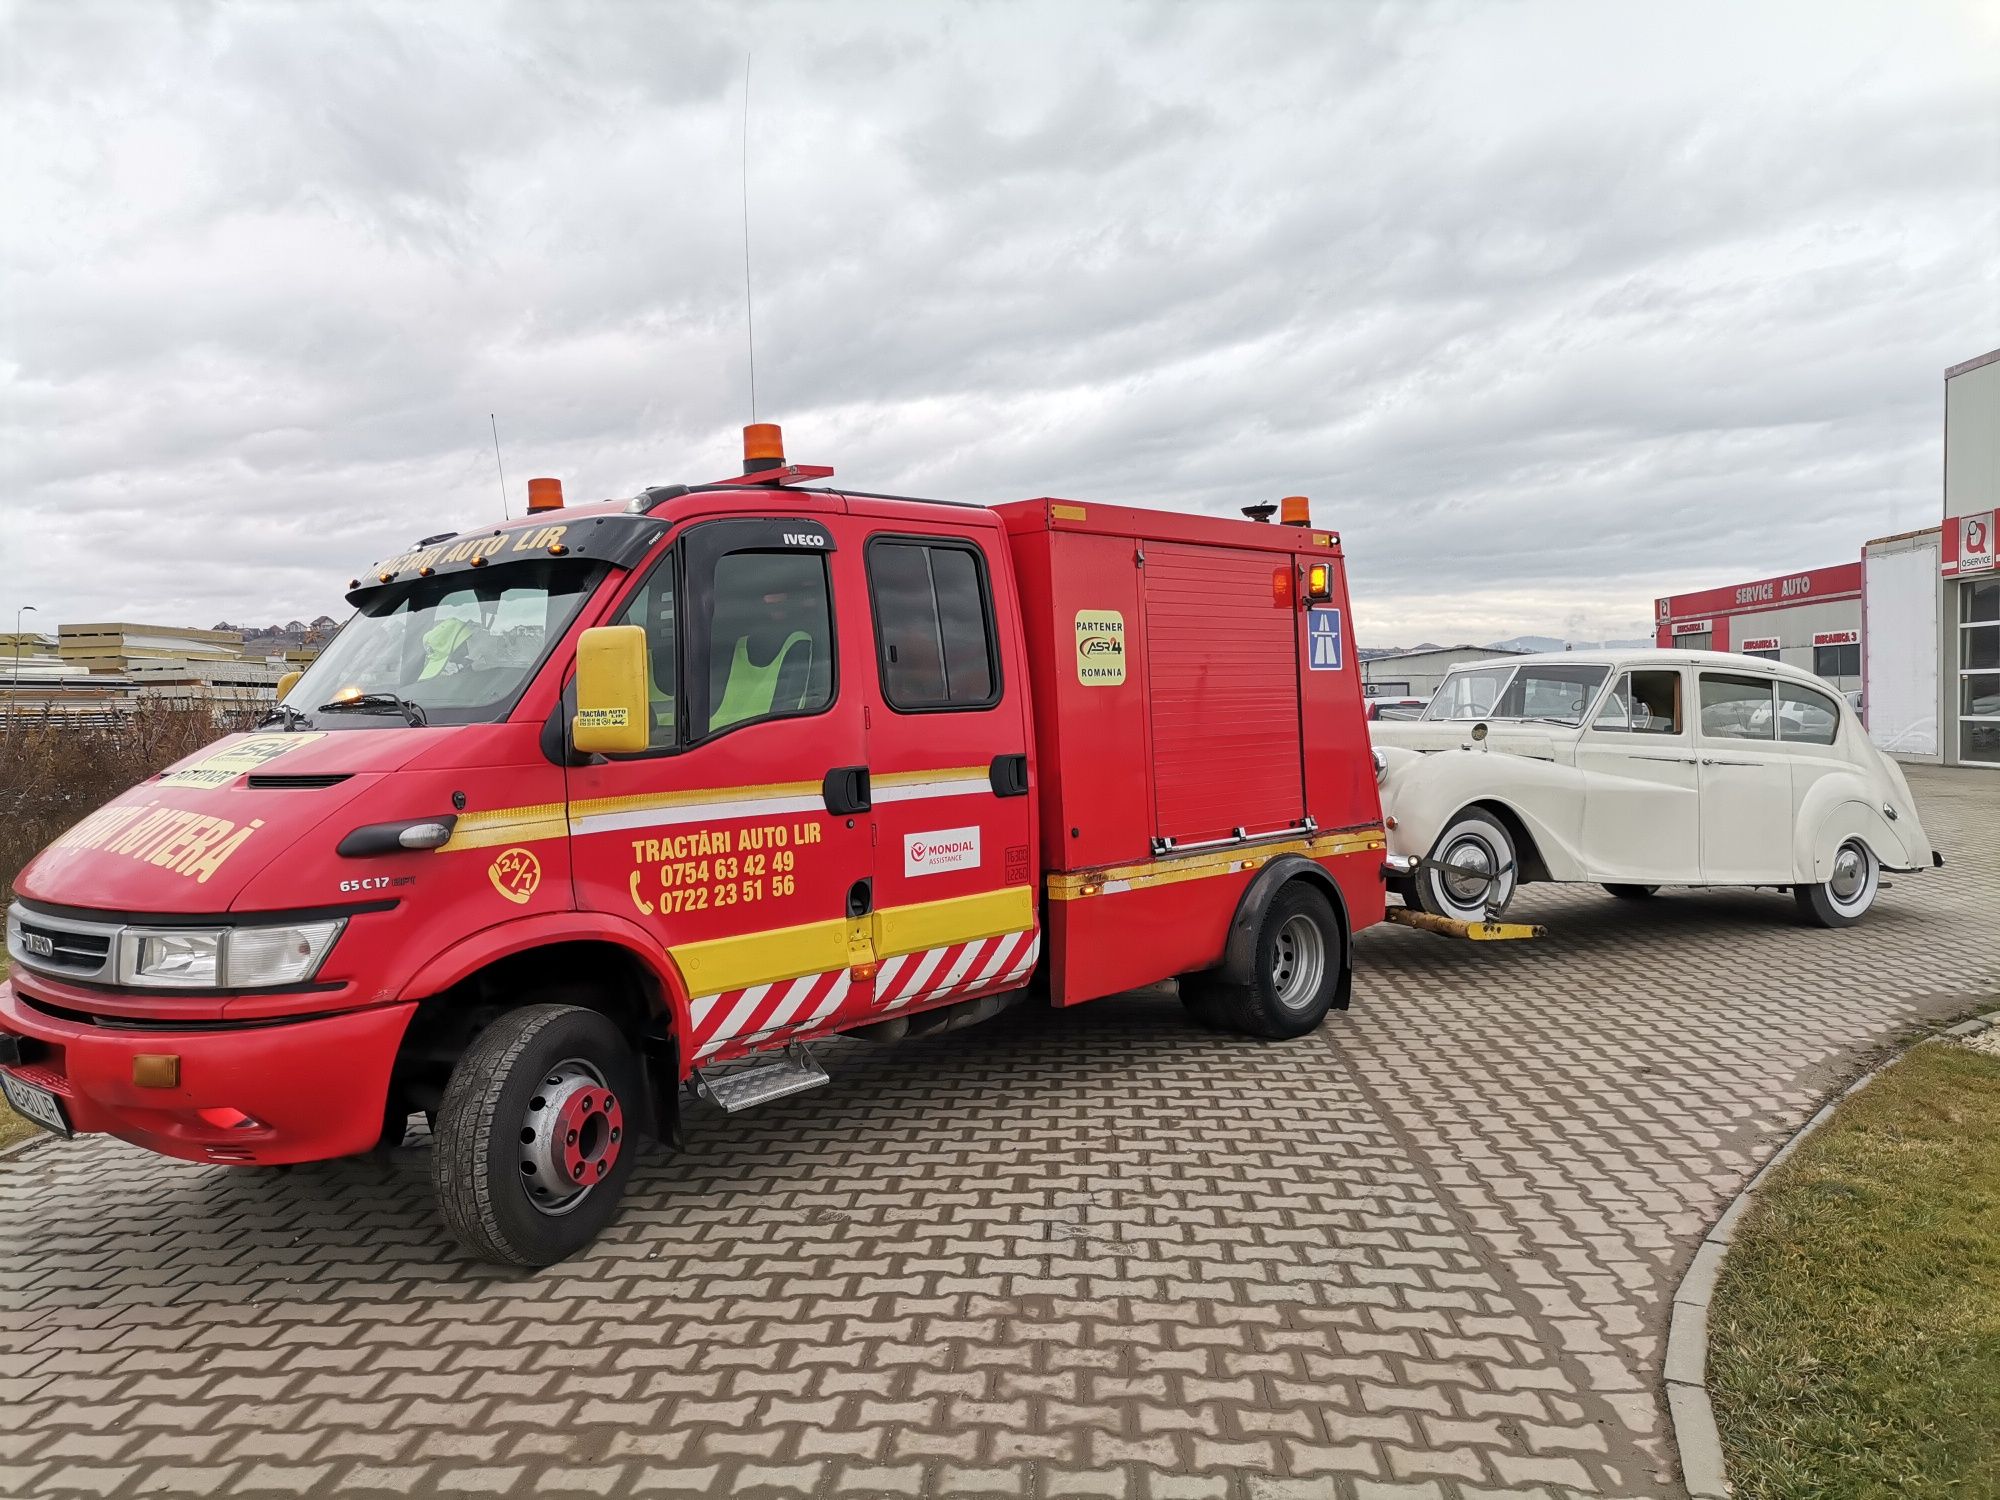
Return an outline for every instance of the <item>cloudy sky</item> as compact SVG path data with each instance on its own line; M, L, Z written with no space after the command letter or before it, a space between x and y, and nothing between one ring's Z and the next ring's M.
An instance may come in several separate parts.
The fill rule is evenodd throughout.
M1300 490L1347 541L1361 641L1644 634L1654 595L1854 558L1863 539L1937 519L1943 367L2000 345L2000 4L1107 4L230 4L29 0L0 7L5 215L0 217L0 630L21 602L56 620L275 621L333 611L354 567L428 533L489 521L501 508L487 414L497 412L514 506L530 474L560 475L573 499L732 473L747 417L741 194L745 54L759 417L783 422L793 458L830 463L855 486L990 501L1044 494L1218 511Z

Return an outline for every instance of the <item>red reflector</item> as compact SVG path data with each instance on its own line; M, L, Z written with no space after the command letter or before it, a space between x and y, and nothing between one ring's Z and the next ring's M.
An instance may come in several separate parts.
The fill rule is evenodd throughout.
M252 1117L237 1109L225 1106L198 1109L196 1113L204 1122L217 1128L230 1129L253 1126L257 1123Z

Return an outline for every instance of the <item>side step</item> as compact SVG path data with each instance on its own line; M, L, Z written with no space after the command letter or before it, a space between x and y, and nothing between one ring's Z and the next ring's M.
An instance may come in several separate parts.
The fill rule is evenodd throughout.
M695 1074L696 1092L730 1113L740 1112L771 1101L824 1085L830 1081L828 1073L803 1045L789 1047L782 1058L724 1072L696 1069Z
M1450 919L1405 907L1390 906L1385 910L1385 919L1391 922L1445 936L1481 941L1522 940L1545 937L1548 929L1544 925L1485 921L1477 922Z

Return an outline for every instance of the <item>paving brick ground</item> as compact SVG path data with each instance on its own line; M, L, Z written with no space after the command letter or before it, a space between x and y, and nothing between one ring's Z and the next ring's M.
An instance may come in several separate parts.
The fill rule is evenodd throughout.
M1950 868L1898 882L1863 928L1835 934L1794 926L1788 897L1682 891L1637 908L1588 890L1532 892L1522 908L1553 928L1545 943L1495 949L1386 928L1363 939L1354 1009L1301 1043L1260 1046L1193 1030L1172 998L1133 998L1010 1018L932 1043L827 1048L834 1086L733 1119L698 1106L688 1152L644 1166L625 1214L589 1256L533 1276L505 1276L455 1260L425 1203L424 1152L267 1175L173 1164L106 1142L39 1147L0 1166L0 1494L727 1494L782 1496L1450 1497L1679 1494L1658 1391L1667 1312L1680 1272L1713 1214L1834 1086L1912 1026L1965 1013L2000 989L2000 776L1932 772L1912 777Z

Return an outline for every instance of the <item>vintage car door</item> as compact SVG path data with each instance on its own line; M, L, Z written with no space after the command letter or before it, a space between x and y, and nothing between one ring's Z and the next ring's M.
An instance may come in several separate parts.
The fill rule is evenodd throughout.
M1789 884L1794 879L1792 834L1794 802L1789 750L1778 743L1775 685L1771 676L1699 670L1696 742L1700 778L1702 879L1713 884Z
M1621 671L1597 713L1578 739L1576 760L1584 797L1583 857L1591 879L1611 883L1661 884L1693 882L1700 878L1701 809L1699 773L1687 707L1686 669L1678 667L1636 667Z

